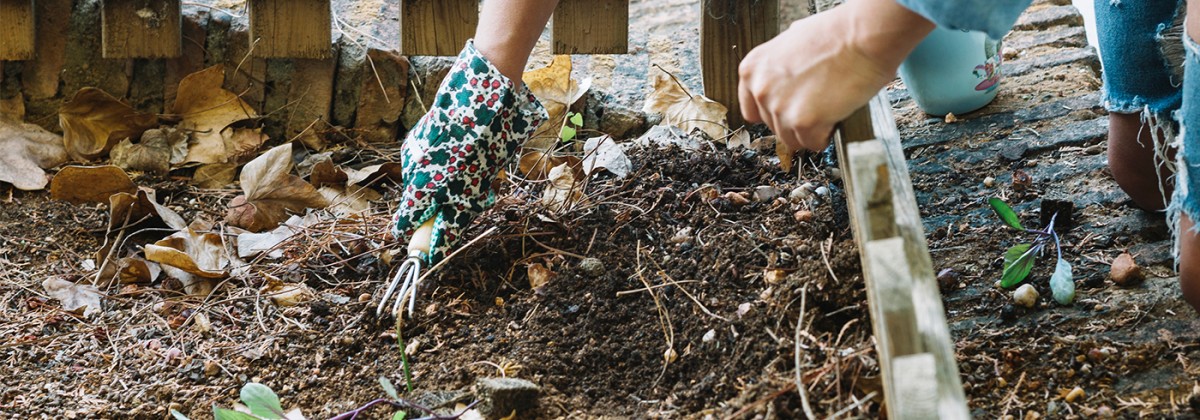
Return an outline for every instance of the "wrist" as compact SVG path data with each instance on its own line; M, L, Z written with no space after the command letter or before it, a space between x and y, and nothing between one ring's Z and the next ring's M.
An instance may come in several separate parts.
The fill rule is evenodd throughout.
M843 6L847 24L850 42L861 53L885 65L886 70L893 72L915 48L936 26L929 20L892 0L850 0Z

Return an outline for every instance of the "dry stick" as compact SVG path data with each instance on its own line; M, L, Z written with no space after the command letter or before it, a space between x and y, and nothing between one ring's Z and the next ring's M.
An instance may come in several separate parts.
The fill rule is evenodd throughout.
M800 397L803 409L808 419L816 419L817 417L813 412L807 396L807 392L802 380L803 373L801 364L802 358L802 349L800 345L801 331L803 327L806 308L806 294L807 286L801 288L801 301L799 314L794 339L794 349L795 381L797 390Z
M1015 400L1016 394L1020 388L1026 376L1025 372L1022 372L1021 376L1006 399L1004 408L1003 412L998 418L1004 418L1007 414L1013 401Z
M832 248L833 234L831 233L827 242L827 246L821 247L823 261L832 279L836 282L840 282L833 270L829 260L828 255Z
M797 386L794 382L787 385L781 389L769 395L743 407L743 408L731 415L726 417L725 420L729 420L741 418L745 414L761 405L773 400L791 391L792 388Z
M652 288L641 288L619 291L615 295L619 297L621 296L649 291L660 288L684 283L697 283L701 281L697 280L683 280L677 282L660 284L658 285L652 286Z
M859 407L865 403L871 400L877 393L876 391L872 391L865 396L860 400L856 399L855 403L840 410L829 417L831 419L836 418L842 415L847 413L852 410Z
M729 320L712 312L693 295L686 289L678 285L681 283L676 281L668 275L664 269L655 260L651 259L651 260L655 265L660 275L666 277L670 284L678 286L678 290L682 291L685 295L691 299L704 313L708 315L726 322L729 322Z
M663 328L668 348L667 352L674 352L673 345L673 328L670 318L670 314L662 304L657 293L651 291L650 294L655 304L659 317L660 327ZM652 287L642 274L645 270L641 268L641 243L639 238L637 243L636 252L636 257L638 269L637 274L638 278L648 289ZM669 357L664 357L664 364L659 376L655 381L656 384L665 374L666 369L671 361Z
M128 223L132 213L131 207L136 204L136 201L130 205L130 209L127 213L117 236L113 243L112 247L104 258L99 267L98 271L92 281L92 285L96 286L99 282L103 274L108 262L114 255L120 244L123 240L128 227ZM107 232L111 234L111 229Z

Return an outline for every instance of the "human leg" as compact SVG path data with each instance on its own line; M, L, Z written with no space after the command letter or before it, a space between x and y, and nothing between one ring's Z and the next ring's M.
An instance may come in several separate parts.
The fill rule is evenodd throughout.
M1172 214L1178 215L1178 253L1180 285L1184 299L1196 310L1200 312L1200 236L1193 221L1200 215L1200 147L1197 143L1200 139L1200 48L1194 40L1200 39L1200 2L1192 1L1187 6L1187 28L1184 43L1186 51L1183 104L1178 116L1181 123L1180 134L1182 138L1179 154L1178 171L1178 187L1174 199Z
M1171 54L1164 51L1179 43L1170 35L1180 4L1175 1L1130 0L1121 2L1097 1L1095 5L1102 62L1104 69L1104 103L1109 112L1108 158L1110 170L1118 184L1138 206L1148 210L1162 210L1171 194L1171 161L1167 146L1173 141L1175 129L1170 113L1179 107L1181 99L1178 76L1173 70Z

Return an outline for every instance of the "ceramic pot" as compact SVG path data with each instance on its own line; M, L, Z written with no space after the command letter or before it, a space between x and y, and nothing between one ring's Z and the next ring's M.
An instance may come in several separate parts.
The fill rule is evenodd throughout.
M929 34L900 66L899 72L911 96L926 113L943 117L946 113L963 114L979 109L991 102L996 96L1001 79L1001 43L980 32L953 30L939 27Z

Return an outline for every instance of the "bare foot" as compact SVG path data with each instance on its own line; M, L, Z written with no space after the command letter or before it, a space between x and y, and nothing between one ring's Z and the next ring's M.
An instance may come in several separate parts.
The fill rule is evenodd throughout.
M1137 206L1150 211L1163 210L1174 186L1167 178L1171 173L1163 166L1159 164L1156 172L1154 156L1154 146L1149 124L1142 124L1140 114L1129 114L1109 113L1108 155L1109 167L1118 184L1131 198Z

